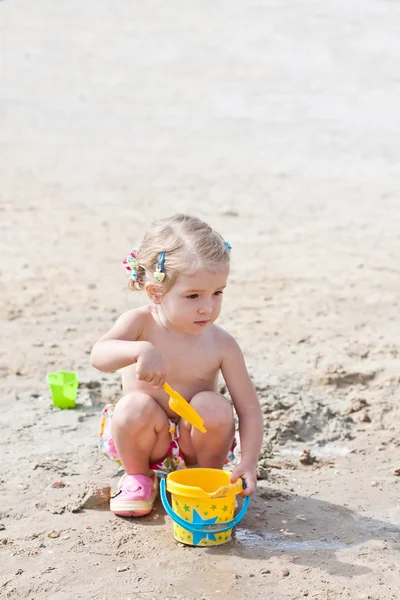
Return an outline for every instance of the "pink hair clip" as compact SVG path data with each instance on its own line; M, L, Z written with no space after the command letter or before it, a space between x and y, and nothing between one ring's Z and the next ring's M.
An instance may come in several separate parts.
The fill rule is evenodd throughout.
M127 257L122 262L122 264L125 268L133 282L136 289L140 290L140 278L138 273L139 263L137 257L138 249L133 249Z

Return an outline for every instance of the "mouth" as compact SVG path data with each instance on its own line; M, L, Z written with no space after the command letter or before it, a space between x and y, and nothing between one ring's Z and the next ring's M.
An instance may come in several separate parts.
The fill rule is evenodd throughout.
M203 320L199 321L193 322L197 325L201 327L203 327L207 325L210 321L208 320Z

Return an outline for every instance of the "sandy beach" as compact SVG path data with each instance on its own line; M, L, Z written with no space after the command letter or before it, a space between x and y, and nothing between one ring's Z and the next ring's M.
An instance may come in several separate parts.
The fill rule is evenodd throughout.
M173 600L261 599L282 600L399 600L400 463L399 352L400 198L400 83L399 74L400 4L389 0L339 1L334 3L273 1L161 2L95 1L5 0L0 3L1 67L0 118L0 407L2 418L0 449L0 598L43 600ZM259 483L248 512L229 543L215 548L193 548L175 543L171 523L158 500L152 515L140 520L117 519L97 498L115 487L120 474L97 450L99 418L103 405L120 397L120 375L100 373L88 364L92 345L122 312L146 300L129 290L120 261L140 239L149 221L180 211L196 214L217 229L232 246L232 272L219 323L237 337L264 410L265 440L259 463ZM80 381L77 408L66 412L53 408L45 376L60 369L77 371Z

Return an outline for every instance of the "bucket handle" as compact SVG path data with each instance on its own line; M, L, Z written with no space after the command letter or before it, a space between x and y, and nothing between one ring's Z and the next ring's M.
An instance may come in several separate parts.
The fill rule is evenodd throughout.
M208 534L209 533L222 533L235 527L242 519L246 514L251 497L247 496L244 499L242 508L236 517L229 522L209 524L196 524L188 522L175 513L168 501L166 493L166 477L160 480L160 494L163 505L167 513L173 520L176 523L185 529L191 532Z

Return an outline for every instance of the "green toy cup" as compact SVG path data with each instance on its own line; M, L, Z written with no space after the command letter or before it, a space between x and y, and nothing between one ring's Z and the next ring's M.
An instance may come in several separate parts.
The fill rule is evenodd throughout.
M78 386L78 376L76 372L61 371L54 373L47 374L47 382L50 388L51 393L54 406L64 409L74 408L76 405L76 401Z

